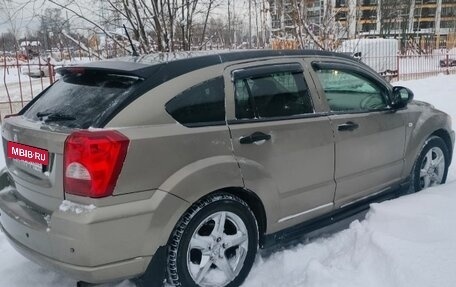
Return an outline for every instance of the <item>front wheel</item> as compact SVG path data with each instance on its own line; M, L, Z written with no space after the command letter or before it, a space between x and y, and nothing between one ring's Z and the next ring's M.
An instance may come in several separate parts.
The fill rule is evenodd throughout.
M208 196L194 204L182 217L174 229L168 245L167 269L170 282L176 286L209 286L230 287L239 286L246 278L253 264L258 246L258 229L255 216L246 203L236 196L223 193Z
M440 137L432 136L426 141L420 154L415 164L412 176L412 186L415 192L419 191L428 187L445 183L448 171L449 161L450 158L448 148L445 143Z

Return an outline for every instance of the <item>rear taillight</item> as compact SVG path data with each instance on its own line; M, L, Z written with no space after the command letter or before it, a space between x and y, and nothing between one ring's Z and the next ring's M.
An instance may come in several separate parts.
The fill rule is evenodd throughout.
M118 131L78 131L71 134L65 141L64 154L64 192L71 194L96 198L104 197L112 195L115 186L126 156L129 143L129 139L119 132Z

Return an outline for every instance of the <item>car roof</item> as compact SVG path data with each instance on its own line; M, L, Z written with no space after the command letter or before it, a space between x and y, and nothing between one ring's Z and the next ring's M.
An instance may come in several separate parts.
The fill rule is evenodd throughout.
M294 56L337 57L355 61L352 57L339 53L317 50L237 50L233 51L227 50L211 50L207 51L171 52L163 53L156 53L139 56L130 56L81 64L75 66L60 68L58 72L64 74L66 70L77 68L82 68L110 72L122 73L139 77L148 78L160 70L162 80L165 81L180 75L199 69L214 65L230 62L244 60L264 58Z

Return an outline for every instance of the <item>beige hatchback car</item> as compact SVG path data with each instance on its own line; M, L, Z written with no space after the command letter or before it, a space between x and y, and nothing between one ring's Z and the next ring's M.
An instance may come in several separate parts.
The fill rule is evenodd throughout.
M4 120L2 134L7 167L0 175L0 225L13 246L31 260L65 272L79 281L78 286L135 277L139 286L161 286L165 280L176 286L239 286L249 273L258 249L298 237L367 208L368 204L445 182L452 155L454 140L450 117L428 104L412 100L414 94L406 88L392 86L367 66L341 54L317 51L264 51L158 54L99 62L60 69L61 78L37 97L19 113Z

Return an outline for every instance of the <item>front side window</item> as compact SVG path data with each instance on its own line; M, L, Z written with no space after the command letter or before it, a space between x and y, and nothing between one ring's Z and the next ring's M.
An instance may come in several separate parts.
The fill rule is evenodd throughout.
M386 109L388 105L382 89L365 78L359 75L345 71L334 69L322 69L316 71L325 92L331 111L340 112L360 112Z
M313 113L313 109L308 88L303 77L302 72L282 72L264 74L257 76L252 76L240 78L235 80L235 103L236 119L242 119L283 117Z
M169 101L166 105L166 111L178 122L187 126L193 126L217 124L223 124L225 120L224 87L224 82L222 77L218 77L199 84L188 89L178 95Z

